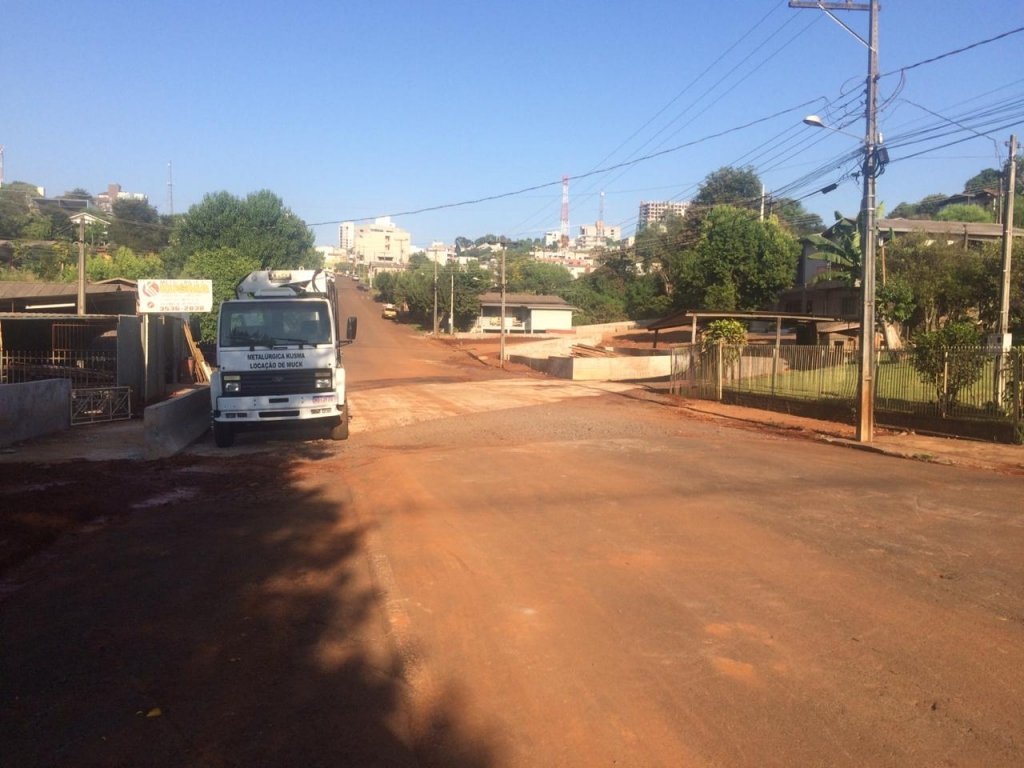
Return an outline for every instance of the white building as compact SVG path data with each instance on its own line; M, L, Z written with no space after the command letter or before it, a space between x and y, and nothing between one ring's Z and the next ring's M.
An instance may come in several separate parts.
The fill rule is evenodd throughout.
M316 246L315 249L321 256L323 260L323 265L325 269L337 270L340 265L347 262L349 258L347 250L334 246Z
M616 226L609 226L600 221L594 224L580 226L580 234L576 240L576 247L582 250L588 250L605 247L616 244L621 240L621 228Z
M119 184L113 183L108 185L107 191L96 195L94 199L97 208L107 213L112 213L112 207L114 203L120 200L131 200L144 202L148 202L148 198L145 194L139 193L131 193L122 191Z
M353 222L350 221L346 222L342 222L339 227L339 247L346 251L350 251L354 248L355 234L355 226Z
M455 260L455 250L453 246L450 246L441 241L433 241L429 247L422 251L428 260L441 264L445 264Z
M662 221L670 214L684 216L689 204L685 202L665 201L641 201L639 209L637 231L641 231L649 224Z
M375 220L373 224L357 226L354 233L353 252L357 264L366 265L371 276L377 272L402 270L407 266L412 249L410 233L399 228L387 216Z

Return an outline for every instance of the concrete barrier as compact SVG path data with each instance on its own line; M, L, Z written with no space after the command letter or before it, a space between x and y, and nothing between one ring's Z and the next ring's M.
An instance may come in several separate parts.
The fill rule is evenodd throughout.
M163 458L176 454L199 438L209 429L211 416L209 386L201 386L145 408L143 416L145 455L147 459Z
M511 362L525 365L554 377L578 381L639 381L665 378L669 376L671 371L671 357L667 354L636 356L586 358L578 358L562 356L551 356L545 358L514 354L508 356Z
M70 410L71 382L66 379L51 379L40 381L0 385L0 447L68 429L71 424Z

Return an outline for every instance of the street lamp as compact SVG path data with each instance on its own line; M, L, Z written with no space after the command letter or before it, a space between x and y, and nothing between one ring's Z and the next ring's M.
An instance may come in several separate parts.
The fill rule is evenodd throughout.
M875 337L875 219L876 215L875 184L879 163L877 120L878 46L878 0L871 0L867 3L789 0L790 8L807 8L822 10L848 31L868 49L869 56L866 89L864 156L862 171L863 191L861 207L862 279L861 283L862 297L857 404L856 440L867 443L872 441L874 425ZM832 10L860 10L869 12L869 37L866 41L834 16ZM843 132L829 127L816 115L808 115L803 122L808 125Z

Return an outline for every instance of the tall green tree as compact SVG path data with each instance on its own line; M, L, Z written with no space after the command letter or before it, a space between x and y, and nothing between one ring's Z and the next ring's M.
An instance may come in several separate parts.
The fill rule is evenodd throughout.
M156 209L144 200L123 199L114 201L112 205L112 214L107 230L108 238L110 242L137 252L150 253L158 252L169 244L170 231L165 225Z
M222 301L235 298L235 289L242 278L251 272L262 267L254 257L234 249L223 247L197 251L190 255L180 275L186 278L211 279L212 283L213 307L211 312L197 315L199 325L201 340L205 342L215 342L218 311Z
M938 330L944 322L962 320L971 316L993 317L996 292L995 286L999 257L996 249L966 250L960 245L934 241L926 234L918 233L899 238L886 245L886 258L889 280L901 280L912 288L914 309L908 320L910 327L926 331Z
M786 198L773 200L770 207L772 211L790 230L798 235L803 235L821 232L824 228L824 223L819 215L806 210L802 202Z
M566 288L573 280L572 276L564 266L537 261L531 256L518 256L511 259L507 258L506 267L507 290L511 292L526 293L542 295L555 295Z
M38 196L38 191L34 185L16 181L0 188L0 239L19 239L23 237L23 229L29 222L31 214L31 199Z
M137 254L127 247L119 247L111 255L101 254L94 254L87 257L86 264L86 271L89 281L98 281L119 278L134 280L164 277L164 270L162 262L158 255L153 253Z
M744 207L759 206L762 194L762 182L751 165L740 168L725 166L709 174L701 184L692 201L700 206L731 205Z
M201 203L191 207L187 213L176 221L171 240L171 253L165 256L165 262L171 272L182 267L191 254L221 248L228 248L255 262L260 269L316 268L322 266L322 259L313 248L314 235L304 222L284 205L280 198L268 190L261 190L241 199L225 191L206 195Z
M693 249L683 253L670 267L675 273L672 281L675 287L673 304L677 307L723 310L756 310L772 304L780 292L793 284L800 247L798 241L773 216L762 222L754 212L731 206L715 206L701 225L700 241Z

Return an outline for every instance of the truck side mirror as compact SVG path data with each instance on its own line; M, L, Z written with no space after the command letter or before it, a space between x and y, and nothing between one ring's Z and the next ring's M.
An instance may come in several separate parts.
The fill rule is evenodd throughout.
M354 315L347 318L346 329L346 339L350 341L354 341L357 334L357 319Z

